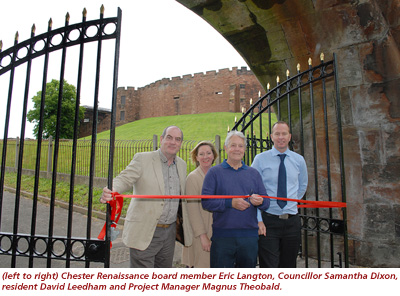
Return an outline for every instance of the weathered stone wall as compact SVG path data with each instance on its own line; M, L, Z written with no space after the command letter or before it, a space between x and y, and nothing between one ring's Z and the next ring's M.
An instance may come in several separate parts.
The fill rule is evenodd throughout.
M348 225L352 263L363 266L378 267L400 267L400 180L400 2L394 0L382 1L378 0L362 1L331 0L321 1L313 0L281 1L248 0L177 0L207 21L217 30L240 52L265 89L268 82L275 81L276 75L284 75L286 69L295 69L298 62L305 68L309 57L316 61L322 51L328 60L336 52L338 60L340 93L342 102L342 116L346 181L348 208Z
M92 135L93 123L93 107L83 106L85 107L85 111L84 118L81 122L79 128L79 133L78 137L80 138L90 136ZM102 108L98 108L98 118L97 133L102 132L110 129L111 117L111 110L106 109Z
M116 124L120 125L144 118L188 114L195 114L213 112L241 112L241 107L249 108L249 104L250 98L256 99L259 95L259 92L263 93L263 88L253 73L245 67L239 68L233 66L232 70L226 69L222 69L218 71L209 71L205 73L197 73L193 75L185 75L181 77L166 78L162 79L143 87L136 89L132 87L125 88L121 87L117 89L117 101ZM121 119L121 111L123 111L125 118Z

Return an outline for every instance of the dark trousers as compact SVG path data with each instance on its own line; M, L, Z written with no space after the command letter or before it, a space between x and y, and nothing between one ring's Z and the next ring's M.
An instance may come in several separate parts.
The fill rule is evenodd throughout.
M301 240L301 223L299 214L285 219L281 219L277 216L274 216L263 212L262 216L266 229L266 236L259 236L259 249L258 253L259 257L259 264L260 268L296 268L296 262Z
M210 256L210 268L255 268L257 263L258 241L258 237L252 237L214 238L213 236L211 245Z

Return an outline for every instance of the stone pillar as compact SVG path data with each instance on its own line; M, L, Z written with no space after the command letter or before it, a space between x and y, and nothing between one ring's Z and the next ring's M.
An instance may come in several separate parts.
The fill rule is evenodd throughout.
M316 61L322 51L328 61L334 52L338 58L340 95L342 102L342 117L348 212L348 225L350 244L350 256L356 265L372 267L400 267L400 173L400 50L400 5L398 1L391 0L385 1L374 0L366 1L273 1L227 0L223 1L191 0L176 0L203 18L224 36L238 51L244 58L265 89L268 82L272 82L277 75L284 76L286 69L295 69L297 63L305 66L309 57Z

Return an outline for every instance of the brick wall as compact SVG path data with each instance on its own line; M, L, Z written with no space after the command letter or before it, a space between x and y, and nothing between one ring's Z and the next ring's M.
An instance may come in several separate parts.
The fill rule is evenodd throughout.
M257 100L259 92L263 93L263 88L253 73L245 67L239 68L233 66L232 70L226 69L222 69L218 71L208 71L205 73L197 73L193 75L185 75L181 77L165 78L138 89L131 87L126 88L122 87L118 88L117 95L117 107L116 124L120 125L145 118L176 115L205 113L214 112L240 112L242 107L248 108L250 99Z
M247 69L247 67L233 67L232 70L228 69L185 75L181 77L165 78L140 88L130 87L119 87L117 91L116 114L116 126L121 125L141 119L155 117L189 114L194 114L216 112L241 112L243 107L246 109L250 106L250 99L257 100L259 93L264 94L263 88L252 71ZM93 117L93 108L85 106L86 110L84 120L81 124L79 137L83 137L91 135L92 131ZM98 118L99 120L97 131L101 132L109 129L110 125L111 111L105 109L99 108Z

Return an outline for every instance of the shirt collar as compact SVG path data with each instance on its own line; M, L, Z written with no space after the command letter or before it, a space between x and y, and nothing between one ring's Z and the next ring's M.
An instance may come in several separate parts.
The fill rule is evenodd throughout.
M283 153L279 151L273 146L272 148L272 152L274 156L276 156L280 154L286 154L288 156L290 151L288 147L287 150L283 152Z
M229 168L233 169L227 162L226 158L222 163L223 164L221 164L223 168ZM237 169L240 170L242 170L240 169L247 170L248 168L248 166L242 161L241 160L242 166Z
M159 151L161 161L164 163L168 163L168 159L167 158L161 151L161 149L157 150ZM173 163L175 163L175 158L174 156Z

